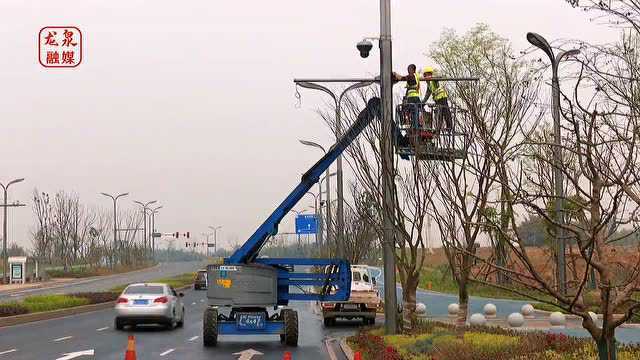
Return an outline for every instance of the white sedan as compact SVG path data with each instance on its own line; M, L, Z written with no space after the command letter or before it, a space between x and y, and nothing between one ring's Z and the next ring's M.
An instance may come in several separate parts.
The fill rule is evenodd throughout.
M136 283L126 287L116 301L115 309L116 315L114 323L116 330L122 330L126 325L149 324L159 324L164 325L171 329L178 327L182 327L184 323L184 306L182 301L183 293L177 293L170 285L159 283Z

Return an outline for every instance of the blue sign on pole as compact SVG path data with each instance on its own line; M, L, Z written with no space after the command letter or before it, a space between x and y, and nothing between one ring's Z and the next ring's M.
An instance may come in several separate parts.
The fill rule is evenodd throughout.
M318 230L318 220L316 215L312 214L301 214L296 217L295 221L296 233L299 234L316 234Z

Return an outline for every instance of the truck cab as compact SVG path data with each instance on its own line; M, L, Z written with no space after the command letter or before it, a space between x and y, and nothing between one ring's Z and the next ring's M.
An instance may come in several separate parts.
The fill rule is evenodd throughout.
M370 271L369 266L365 265L351 265L352 276L350 297L347 301L339 302L321 302L321 307L325 326L330 326L335 325L336 319L340 318L349 320L354 319L361 319L365 325L373 325L375 322L376 313L381 301L379 294L376 280Z

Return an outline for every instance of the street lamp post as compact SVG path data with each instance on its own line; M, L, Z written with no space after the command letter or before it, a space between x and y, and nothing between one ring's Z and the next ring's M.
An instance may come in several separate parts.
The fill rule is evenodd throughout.
M26 205L17 203L11 204L7 204L7 196L8 188L13 184L18 183L24 181L24 178L21 178L10 181L6 186L0 183L0 187L2 187L4 192L3 211L3 283L8 273L8 261L7 238L7 207L15 207L24 206Z
M214 231L214 255L216 251L217 253L217 230L223 227L221 225L216 227L212 226L210 226L208 227Z
M337 229L336 236L336 250L338 258L344 258L344 245L343 241L344 233L344 224L343 207L344 203L343 186L342 155L339 155L336 162L337 184L337 195L338 199L337 208L337 221L336 225ZM319 84L307 81L296 81L296 84L304 88L319 90L324 92L330 95L334 101L336 111L335 115L336 119L336 138L338 138L342 135L341 112L341 103L344 96L348 91L359 88L365 87L370 85L374 82L372 81L357 82L349 86L338 96L328 88ZM309 144L302 142L306 145L317 146Z
M380 36L379 40L380 56L380 76L382 124L381 145L381 156L383 196L383 247L385 295L385 334L395 334L398 330L398 320L395 265L395 246L393 216L394 203L393 186L394 177L393 146L391 142L393 137L392 126L393 119L392 68L391 11L390 0L380 0Z
M558 73L559 64L565 57L578 55L580 51L576 49L567 51L562 51L555 56L552 48L546 39L537 33L529 32L526 39L534 46L544 51L550 59L552 67L552 115L554 123L554 145L553 150L554 170L555 206L556 235L557 259L556 275L558 280L558 289L560 293L566 294L566 272L565 245L563 205L564 193L562 168L561 134L560 119L560 91Z
M134 203L141 205L143 208L143 243L145 248L147 248L147 223L146 216L148 208L148 206L157 202L157 200L153 200L146 203L145 203L138 201L134 201Z
M112 199L113 203L113 211L114 209L113 216L113 224L114 222L113 229L113 249L112 254L111 265L113 268L115 262L114 253L118 248L117 233L117 205L116 205L118 198L125 196L126 196L130 193L122 193L114 197L114 196L107 193L102 192L101 194L108 197Z
M319 189L323 188L322 187L322 183L326 180L327 181L325 193L327 194L327 199L325 202L327 205L325 212L326 222L326 233L324 239L325 246L328 248L331 243L331 234L333 226L332 221L331 204L334 202L331 200L330 187L330 178L338 174L334 172L327 175L320 179L319 184ZM319 200L320 204L320 211L322 211L322 192L320 192Z
M159 210L163 208L163 206L159 206L153 209L149 209L151 214L151 241L150 239L152 255L155 260L155 239L154 235L156 230L155 229L155 215L158 211Z

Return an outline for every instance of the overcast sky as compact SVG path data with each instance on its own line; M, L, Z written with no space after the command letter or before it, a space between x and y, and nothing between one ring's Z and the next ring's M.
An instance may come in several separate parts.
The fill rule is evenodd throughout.
M109 207L111 202L98 193L131 192L121 203L122 208L133 208L132 200L158 200L164 207L156 218L158 231L203 233L209 225L223 225L222 239L235 236L243 242L296 184L301 174L321 156L319 150L299 145L300 138L331 145L331 134L314 112L327 98L302 89L302 107L296 107L294 77L347 77L376 75L379 62L376 46L368 59L360 59L354 46L362 37L379 35L379 4L374 0L325 1L113 1L79 0L56 1L4 0L0 1L0 134L0 183L22 176L27 180L12 187L9 198L30 204L34 187L52 193L61 190L77 193L85 205ZM392 0L392 18L394 69L403 71L408 63L428 65L424 54L446 26L462 34L478 22L488 23L493 30L512 41L517 51L526 48L525 32L536 31L551 39L578 38L596 43L614 40L616 32L590 22L587 14L572 8L563 0L469 0L430 1ZM75 25L83 31L83 62L76 69L46 69L38 63L37 33L46 25ZM30 206L10 210L9 239L28 246L34 216ZM282 224L280 231L292 231L292 218ZM295 208L302 209L313 202L307 197Z

